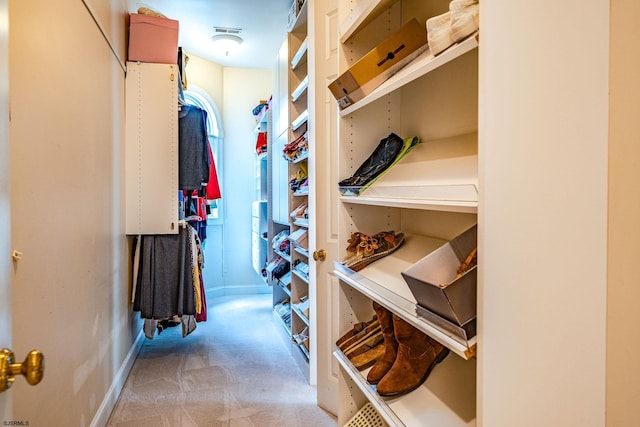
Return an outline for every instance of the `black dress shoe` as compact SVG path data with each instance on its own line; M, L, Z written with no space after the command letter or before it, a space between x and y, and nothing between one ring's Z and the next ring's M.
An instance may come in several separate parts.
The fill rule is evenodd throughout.
M394 161L403 148L403 139L394 133L392 133L386 138L382 139L374 151L356 171L351 177L339 182L339 186L363 186L374 179L388 168Z

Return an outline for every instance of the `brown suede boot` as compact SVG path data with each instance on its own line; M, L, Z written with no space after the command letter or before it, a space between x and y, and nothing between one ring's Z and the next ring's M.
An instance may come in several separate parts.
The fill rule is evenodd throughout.
M397 316L393 314L393 320L395 336L398 343L398 353L395 361L389 372L378 382L377 391L380 396L395 396L407 393L417 388L424 382L435 365L443 360L448 355L449 350L436 341L432 339Z
M392 313L388 310L374 301L373 306L381 326L384 339L384 345L385 349L383 357L377 361L367 375L367 381L373 385L377 384L387 373L390 370L396 359L397 353L398 343L395 338Z

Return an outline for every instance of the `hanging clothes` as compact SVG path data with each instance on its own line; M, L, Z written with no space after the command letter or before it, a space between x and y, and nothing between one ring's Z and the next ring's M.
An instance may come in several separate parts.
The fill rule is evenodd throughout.
M196 321L206 320L206 315L202 316L202 310L206 308L202 278L202 270L204 263L201 246L198 235L193 227L187 225L180 228L178 235L151 235L139 236L135 242L132 298L134 311L139 311L145 320L144 331L147 338L153 338L153 333L167 327L182 324L184 337L194 330Z
M209 168L211 163L209 155L209 145L206 124L207 115L206 111L191 105L185 105L181 107L178 115L179 119L179 190L200 190L208 183L210 172Z
M208 148L210 160L210 172L209 177L206 188L206 200L215 200L221 198L221 192L218 179L216 170L215 161L210 144L208 144Z

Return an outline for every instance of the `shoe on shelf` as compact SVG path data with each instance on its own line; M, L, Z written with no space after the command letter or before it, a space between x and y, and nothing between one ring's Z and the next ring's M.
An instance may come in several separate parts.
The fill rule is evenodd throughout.
M377 391L379 395L387 397L402 395L414 390L424 383L436 364L444 360L449 353L449 349L442 345L397 316L393 314L393 324L394 334L398 344L397 356L391 368L380 380L377 385Z
M307 250L308 246L308 230L305 228L301 228L291 233L289 237L289 241L295 246L302 249Z
M403 139L394 133L392 133L387 137L382 139L374 150L355 172L352 176L339 182L339 186L346 187L358 187L363 186L374 179L391 165L403 148Z
M427 37L428 44L431 54L435 56L454 44L455 42L452 35L451 28L451 12L449 11L443 14L427 19L426 23Z
M365 240L369 237L360 232L353 232L348 240L349 244L346 249L346 253L345 257L342 262L345 263L351 258L357 255L360 244L362 240Z
M430 18L426 21L427 39L431 54L435 56L450 47L455 43L460 41L477 31L479 28L479 4L478 0L452 0L449 5L449 11L440 15Z
M375 315L370 321L357 323L346 333L339 338L336 342L336 344L341 351L348 347L353 342L352 340L361 338L363 335L358 336L357 334L366 333L366 329L372 326L377 327L378 320Z
M303 345L305 341L309 340L309 329L310 328L306 327L299 332L292 335L294 342L299 345Z
M359 244L355 255L342 261L342 264L354 271L358 271L375 261L384 257L392 253L400 247L404 241L404 233L395 234L395 231L385 231L372 236L361 235Z
M382 333L379 329L372 337L363 341L357 348L345 355L351 362L355 368L361 371L370 367L377 363L385 354L385 345Z
M474 33L479 29L479 7L478 0L452 0L449 5L451 16L451 33L452 39L456 42L460 41L465 38Z
M301 297L299 302L295 303L291 304L305 315L308 319L309 315L309 310L310 302L307 296Z
M307 205L305 201L298 206L290 213L290 217L294 219L299 218L304 218L307 216L304 216L306 211L307 211Z
M289 161L294 161L304 154L309 151L308 140L308 132L305 133L286 145L283 150L283 154L285 159Z
M393 313L373 300L373 307L381 326L381 330L384 340L385 351L383 356L378 359L369 372L367 376L367 382L373 385L378 384L383 377L387 374L393 365L397 357L398 342L395 337L393 322Z

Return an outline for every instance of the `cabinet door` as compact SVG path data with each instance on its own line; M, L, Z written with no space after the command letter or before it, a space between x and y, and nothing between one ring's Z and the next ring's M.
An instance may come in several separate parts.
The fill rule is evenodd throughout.
M333 273L333 260L341 257L337 236L338 228L339 196L336 185L338 174L337 170L338 158L337 153L338 113L335 99L327 87L327 83L335 79L338 75L337 0L327 0L322 2L315 2L309 21L309 40L314 44L310 50L311 60L316 65L309 70L310 84L310 114L318 125L313 127L311 136L313 153L310 157L309 163L311 187L309 201L312 211L310 228L312 242L310 248L317 251L324 250L325 260L320 255L316 261L310 260L311 272L314 282L317 312L315 322L317 330L316 334L318 401L319 405L333 413L338 414L338 377L339 367L336 360L332 355L335 341L334 332L338 330L338 319L333 314L332 308L338 305L339 284Z
M176 234L178 230L178 115L177 90L178 73L177 65L127 62L126 93L125 188L126 234Z

